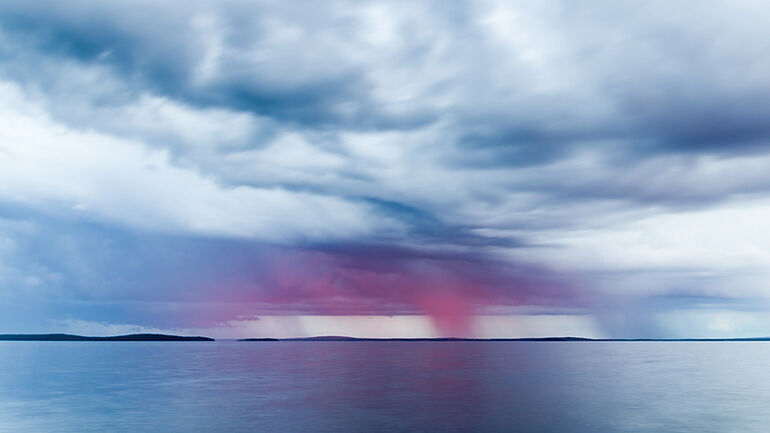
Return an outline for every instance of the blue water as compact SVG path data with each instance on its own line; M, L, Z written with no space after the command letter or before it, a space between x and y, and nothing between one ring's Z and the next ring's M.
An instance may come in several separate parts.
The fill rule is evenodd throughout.
M491 342L0 342L0 432L495 432L766 432L770 427L770 343Z

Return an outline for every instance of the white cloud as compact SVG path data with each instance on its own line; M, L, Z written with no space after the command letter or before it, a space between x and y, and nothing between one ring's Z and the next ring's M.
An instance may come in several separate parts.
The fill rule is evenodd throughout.
M184 335L201 335L219 339L258 338L289 338L327 335L350 336L365 338L429 338L438 336L432 326L430 319L424 316L262 316L259 320L233 321L219 327L205 328L160 328L129 324L121 324L76 320L66 320L49 323L50 327L34 332L48 332L51 328L58 332L92 336L103 336L139 333L158 333ZM658 326L667 330L667 338L715 338L760 337L767 336L770 328L770 313L763 311L738 311L723 309L705 309L701 310L676 310L652 315L651 320ZM474 317L475 336L481 338L531 338L558 336L572 336L592 338L610 338L593 315L487 315Z
M51 119L15 85L4 83L0 89L0 165L4 168L0 173L0 195L2 199L45 211L62 214L75 212L86 216L153 230L250 237L277 242L299 239L349 238L388 229L391 222L383 222L372 216L365 205L334 197L289 191L281 188L263 189L244 186L234 187L223 186L191 169L176 166L171 163L168 152L146 146L140 141L116 137L93 131L72 129Z
M287 338L321 336L349 336L363 338L431 338L443 336L435 328L429 317L418 315L375 316L369 315L337 316L329 315L284 315L280 316L262 316L257 320L235 320L219 326L208 328L162 329L150 328L134 325L122 325L70 320L59 323L66 332L84 335L112 335L143 332L200 335L222 339L255 338ZM481 315L474 317L474 336L481 338L516 338L558 336L577 336L601 339L604 335L591 316L571 315Z
M86 336L111 336L144 333L165 334L177 334L190 335L186 330L178 329L163 329L139 325L127 324L120 324L104 322L98 322L71 319L49 323L50 328L38 332L47 333L51 332L72 334ZM56 331L49 331L52 329Z

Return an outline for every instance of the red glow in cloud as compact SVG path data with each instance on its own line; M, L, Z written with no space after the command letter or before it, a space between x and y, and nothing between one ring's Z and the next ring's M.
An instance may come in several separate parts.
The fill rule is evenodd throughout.
M420 293L416 295L416 302L424 313L431 317L435 328L440 336L453 337L467 337L472 335L472 324L474 304L460 294L449 292L451 293L432 292L434 293Z
M284 249L269 255L268 260L242 269L230 266L226 274L219 274L205 282L207 301L217 306L225 302L230 308L220 308L217 313L222 322L239 318L279 314L374 315L423 314L431 317L437 333L442 336L473 336L473 315L488 305L517 305L544 299L553 301L556 294L548 285L521 273L513 273L508 266L487 261L459 260L454 258L405 256L365 251L360 254L344 254L316 251Z
M272 293L269 301L280 304L310 303L315 313L339 315L354 314L407 314L422 313L430 316L439 333L450 335L469 335L473 307L471 300L472 291L463 289L464 285L451 276L440 275L434 270L425 274L408 268L385 272L378 268L364 265L360 258L353 263L343 263L336 257L324 254L304 254L300 257L294 256L274 267L271 282L273 287L280 288Z

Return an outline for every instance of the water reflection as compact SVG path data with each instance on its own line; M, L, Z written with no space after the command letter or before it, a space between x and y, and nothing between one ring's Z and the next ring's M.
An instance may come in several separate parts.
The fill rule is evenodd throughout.
M250 431L285 432L565 432L569 431L642 432L696 431L701 432L764 431L770 417L764 409L770 402L770 375L765 366L770 357L770 345L762 343L557 343L461 342L323 342L107 343L0 342L0 431L27 432L243 432Z

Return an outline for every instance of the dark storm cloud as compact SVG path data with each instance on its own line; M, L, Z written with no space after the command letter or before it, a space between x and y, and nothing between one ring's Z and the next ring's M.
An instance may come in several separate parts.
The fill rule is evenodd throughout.
M524 303L576 307L582 296L561 277L535 266L517 266L470 252L425 251L380 245L324 245L300 247L277 246L245 240L225 240L122 230L100 224L36 214L17 209L3 211L4 233L14 240L14 254L4 261L5 283L16 288L5 293L2 300L9 313L5 320L10 324L17 320L10 310L23 309L26 317L49 321L78 320L119 323L136 323L161 328L214 326L235 319L253 319L262 314L442 314L442 310L434 311L436 300L449 295L470 305L510 306ZM19 223L15 228L9 224L10 220Z
M25 49L38 51L45 55L74 59L79 62L107 66L134 86L135 91L150 91L195 105L226 107L317 127L343 125L348 128L407 128L424 124L430 120L426 112L401 115L387 112L370 96L362 65L346 64L333 45L323 44L319 47L314 41L328 32L340 39L355 37L347 33L356 31L348 20L336 17L324 6L310 2L293 4L265 3L252 5L236 2L226 2L220 6L213 2L194 2L185 10L166 5L143 3L101 4L97 2L85 2L73 7L54 2L35 5L11 2L3 5L2 28ZM207 45L206 25L218 26L212 31L221 31L223 49L221 70L203 84L196 79ZM278 32L291 26L303 32L298 38L277 46L272 45L270 31ZM211 10L218 22L197 24L196 17ZM270 50L268 58L255 58L254 51ZM13 71L20 75L32 72L18 67ZM351 108L341 112L338 107L346 104Z
M445 138L466 151L468 164L483 162L514 165L538 165L561 158L566 151L589 141L619 139L636 141L627 151L637 158L668 152L704 152L724 155L765 150L770 116L764 108L770 99L760 60L769 48L759 40L761 20L750 21L743 32L725 32L732 19L729 13L724 23L716 21L717 5L707 3L701 27L686 26L690 12L679 3L639 11L640 18L617 6L598 8L555 3L544 13L524 4L525 30L531 26L548 36L566 45L555 48L543 41L541 47L494 46L470 4L427 16L423 7L417 7L416 17L398 17L396 46L379 47L388 62L403 62L405 70L446 76L442 78L394 78L394 90L417 87L415 98L402 104L375 94L375 75L389 71L371 57L349 52L354 48L377 50L357 41L373 29L355 13L354 4L277 3L193 2L186 8L138 3L79 2L74 4L7 2L2 7L2 29L15 44L40 56L67 58L85 64L98 64L111 68L135 92L149 91L195 105L223 107L257 114L313 128L374 129L408 129L442 121L453 122ZM422 61L437 44L447 44L456 57L443 53L438 66ZM18 64L5 65L6 72L22 80L35 81L35 71ZM552 54L543 65L529 63L524 48ZM198 77L206 68L207 51L215 52L216 69L205 81ZM425 99L451 96L457 100L449 106L436 106ZM542 68L563 66L563 70L548 70L550 77L538 76ZM419 19L430 20L423 29L417 25ZM510 75L498 77L500 71L510 71ZM542 84L546 91L532 90Z

